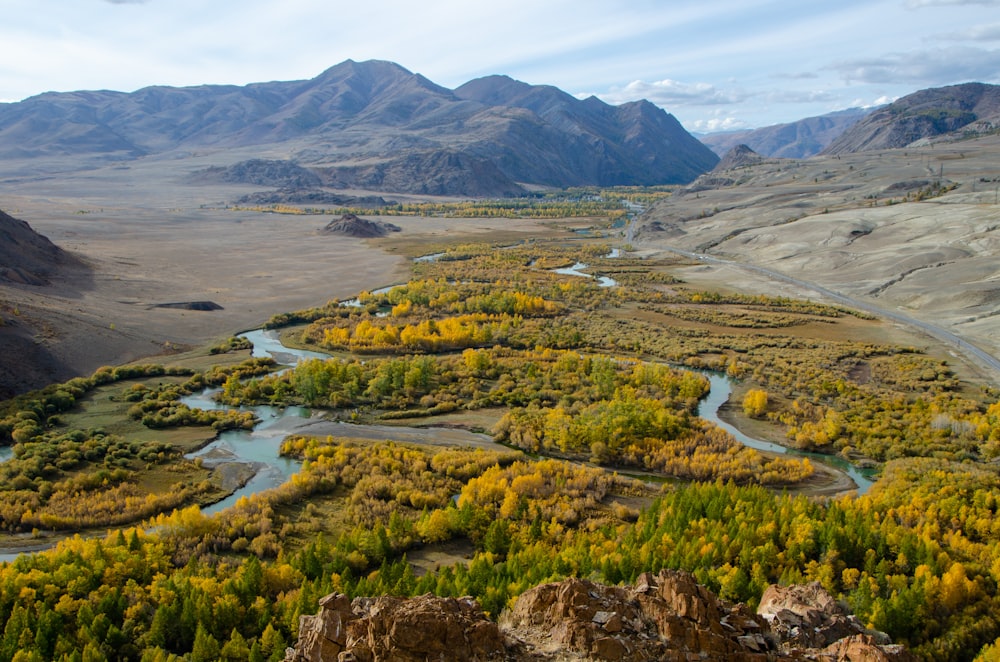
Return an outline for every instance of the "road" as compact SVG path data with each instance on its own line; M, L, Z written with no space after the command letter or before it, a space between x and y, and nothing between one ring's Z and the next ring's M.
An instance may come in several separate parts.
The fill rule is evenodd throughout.
M731 267L759 274L771 279L788 283L792 285L813 291L833 301L916 329L956 349L981 368L992 374L993 379L1000 381L1000 359L942 327L919 320L904 314L844 295L814 283L795 278L779 272L755 265L728 260L709 255L665 246L664 250L705 263Z

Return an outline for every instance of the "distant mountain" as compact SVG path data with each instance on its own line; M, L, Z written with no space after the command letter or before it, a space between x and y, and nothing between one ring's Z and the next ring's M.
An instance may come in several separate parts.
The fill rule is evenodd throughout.
M958 85L921 90L874 111L841 135L824 150L824 154L839 154L905 147L934 140L972 137L1000 131L1000 86L980 83L966 83Z
M0 281L39 286L47 284L49 278L58 267L71 263L76 263L76 259L51 242L48 238L36 232L25 222L0 211Z
M501 76L487 76L450 91L391 62L348 60L307 81L258 83L245 86L152 87L129 93L101 91L41 94L18 103L0 104L0 159L57 156L122 159L197 149L219 150L219 168L230 168L238 159L225 160L224 150L252 146L276 146L293 156L284 168L251 163L216 175L231 180L287 188L291 177L306 186L323 185L388 191L466 195L499 195L523 192L523 184L553 186L687 183L716 164L717 157L682 128L675 118L645 100L612 107L595 98L579 100L551 86L533 86Z
M709 134L700 137L701 141L721 157L734 147L741 144L745 144L759 154L767 157L784 158L807 158L820 152L848 128L870 113L871 109L852 108L819 116L807 118L794 122L769 126L754 130L738 131Z

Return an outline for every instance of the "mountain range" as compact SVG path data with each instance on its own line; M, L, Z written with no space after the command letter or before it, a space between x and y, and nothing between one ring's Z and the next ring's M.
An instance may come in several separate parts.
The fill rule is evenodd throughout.
M718 157L682 128L675 118L646 100L611 106L593 97L580 100L552 86L529 85L504 76L487 76L449 90L394 63L379 61L356 62L348 60L307 81L257 83L245 86L151 87L132 92L92 91L42 94L17 103L0 104L0 159L72 157L118 161L171 153L183 156L193 150L218 152L218 168L237 164L225 152L251 146L288 155L290 164L310 168L322 185L429 194L504 195L523 193L526 185L561 187L581 185L643 185L687 183L716 164Z
M892 103L877 109L850 127L833 141L822 153L832 155L917 146L937 141L972 138L1000 131L1000 86L980 83L965 83L957 85L922 90L903 97Z
M950 86L920 90L886 105L875 108L853 108L791 122L750 130L730 131L703 135L698 138L722 158L730 149L743 144L764 157L801 159L821 154L835 155L865 151L901 148L935 142L967 139L1000 131L1000 86L978 83L965 83Z
M721 157L734 147L743 144L762 156L777 158L808 158L819 153L851 126L867 115L871 109L851 108L819 116L806 118L793 122L785 123L749 130L729 131L703 135L698 138Z

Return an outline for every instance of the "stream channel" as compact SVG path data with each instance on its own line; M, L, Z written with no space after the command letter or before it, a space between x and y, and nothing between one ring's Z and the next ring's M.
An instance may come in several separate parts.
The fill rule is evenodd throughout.
M248 482L228 497L202 509L205 514L216 513L235 504L240 498L281 485L300 469L300 461L279 456L280 446L284 438L293 433L349 436L381 440L390 439L412 443L432 443L443 436L450 445L490 446L493 442L488 435L448 428L360 425L316 419L308 408L301 407L242 406L241 411L253 411L260 420L253 430L231 430L221 433L211 443L186 457L202 459L207 467L227 463L251 464L257 471ZM826 465L847 474L856 483L858 495L866 492L874 482L868 473L835 456L799 451L748 436L719 417L718 410L730 397L732 390L730 378L722 373L697 370L710 379L710 393L699 403L698 415L726 430L742 443L759 450L809 458L811 462ZM281 342L276 331L259 329L240 334L253 342L253 357L270 357L280 364L290 366L310 358L329 359L325 353L286 347ZM219 388L211 388L183 398L181 402L193 408L208 409L231 408L219 404L212 398ZM0 552L0 561L12 561L20 554L47 549L55 544L49 543L25 549ZM559 273L591 278L595 277L582 271L588 266L578 262L573 267L555 270ZM601 287L617 285L613 279L601 275L597 280ZM608 257L616 257L619 253L614 252Z
M208 466L222 462L236 462L251 463L258 468L256 475L244 486L228 497L203 509L210 515L234 504L239 498L280 485L299 469L300 462L277 455L282 440L292 432L329 434L377 439L392 439L414 443L428 443L445 434L453 444L465 442L477 446L489 445L493 441L486 435L452 429L375 425L361 425L328 421L310 423L312 414L307 408L258 406L242 409L252 411L262 420L252 431L232 430L221 433L213 442L187 457L201 457ZM710 392L699 404L698 415L723 428L743 444L763 451L809 458L811 462L824 464L847 474L857 485L858 494L866 492L873 480L862 470L836 456L799 451L774 443L753 438L721 419L718 413L720 407L728 401L732 391L732 380L724 374L712 371L698 371L710 380ZM282 364L288 365L310 358L328 358L325 354L285 347L278 338L277 332L258 329L244 334L254 345L254 356L269 356ZM182 399L187 406L205 409L225 408L214 401L213 396L218 389L209 389Z

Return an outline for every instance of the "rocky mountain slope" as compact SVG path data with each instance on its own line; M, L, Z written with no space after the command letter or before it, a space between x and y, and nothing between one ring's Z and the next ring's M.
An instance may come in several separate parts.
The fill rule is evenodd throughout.
M689 573L665 570L656 575L644 573L633 586L615 587L578 579L540 585L522 594L509 612L502 613L499 624L488 619L471 598L440 598L428 595L410 599L391 597L349 599L336 593L322 599L319 614L301 617L298 643L285 654L288 662L313 662L394 660L398 662L557 661L680 661L703 659L757 662L782 659L839 661L858 660L907 661L914 658L900 646L891 645L886 634L867 630L817 583L789 587L771 586L765 591L756 614L743 605L728 604L697 583Z
M307 81L261 83L243 86L208 85L188 88L150 87L131 93L96 91L42 94L17 103L0 104L0 159L75 158L88 161L122 161L168 153L184 159L192 149L218 152L216 177L284 188L291 183L431 194L506 195L523 192L522 184L553 186L686 183L713 166L718 158L664 111L645 101L612 107L592 97L581 101L550 86L531 86L499 75L473 81L451 91L390 62L348 60ZM241 160L225 153L249 147L292 155L285 167L261 168L259 163L232 167Z
M832 155L906 147L936 140L966 138L1000 132L1000 86L980 83L966 83L958 85L921 90L874 111L843 133L825 149L823 153Z
M734 147L743 143L762 156L781 158L807 158L820 152L850 127L866 116L871 110L858 108L852 108L815 117L806 118L793 122L763 127L758 129L701 135L700 140L721 157Z

